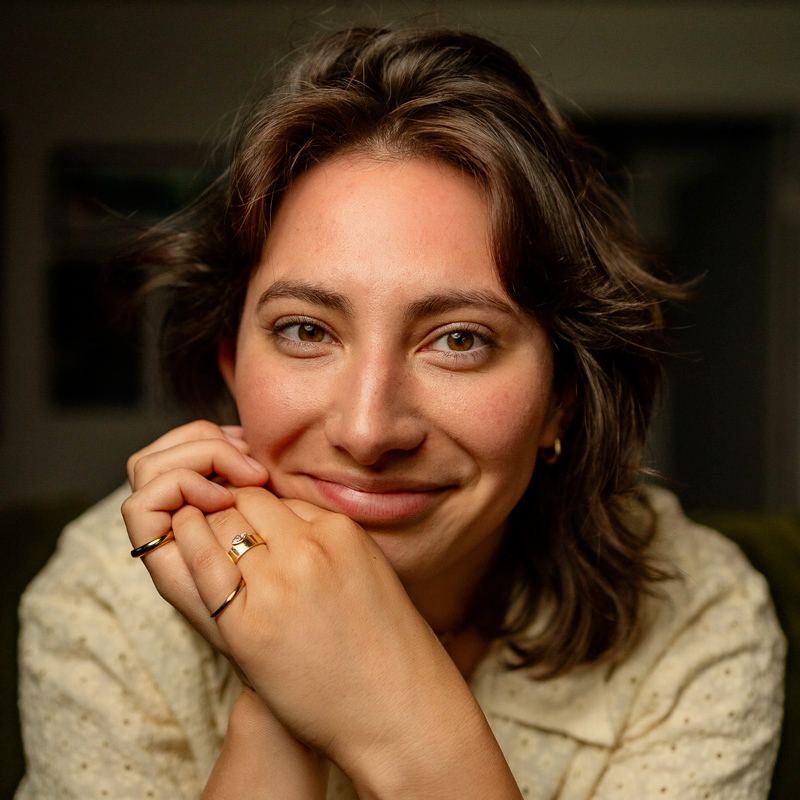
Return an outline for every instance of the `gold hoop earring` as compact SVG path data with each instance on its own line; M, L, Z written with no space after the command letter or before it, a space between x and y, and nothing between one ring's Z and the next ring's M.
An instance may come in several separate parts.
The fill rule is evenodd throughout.
M543 462L548 465L552 465L556 463L562 451L562 446L560 438L556 438L551 448L540 448L539 455Z

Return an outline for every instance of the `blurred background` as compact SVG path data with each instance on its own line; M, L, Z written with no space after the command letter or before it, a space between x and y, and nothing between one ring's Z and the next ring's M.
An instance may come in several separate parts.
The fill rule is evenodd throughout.
M539 78L565 112L612 153L616 176L647 241L679 279L705 274L695 303L672 314L679 358L671 360L649 458L691 510L731 520L796 520L800 500L800 3L783 0L582 0L496 0L489 2L247 2L204 0L85 2L4 1L0 13L0 520L6 548L0 590L0 715L10 733L0 732L0 797L10 797L23 768L15 725L15 611L18 594L52 551L61 524L123 481L127 456L182 419L161 394L154 365L156 330L148 320L130 330L120 325L110 302L126 289L105 267L120 240L120 217L144 225L176 210L207 182L219 164L219 148L244 101L268 82L286 54L315 35L351 24L408 23L455 25L487 35L512 50ZM796 572L785 590L796 591Z

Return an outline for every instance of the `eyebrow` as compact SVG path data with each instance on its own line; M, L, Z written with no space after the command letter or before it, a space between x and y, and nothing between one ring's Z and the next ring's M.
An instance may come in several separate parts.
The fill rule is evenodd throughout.
M274 283L260 295L256 305L257 311L271 299L280 298L290 298L295 299L343 313L348 314L352 312L352 303L342 294L302 282L279 280Z
M489 308L517 319L521 316L516 306L491 292L455 290L450 292L432 294L414 301L404 309L404 320L414 321L464 308ZM353 313L353 305L344 295L309 283L283 280L278 280L260 295L256 307L257 311L270 300L278 298L292 298L346 314Z
M511 303L503 299L494 293L482 291L458 291L433 294L415 301L408 305L404 313L405 320L413 321L463 308L490 308L518 319L520 315L518 309Z

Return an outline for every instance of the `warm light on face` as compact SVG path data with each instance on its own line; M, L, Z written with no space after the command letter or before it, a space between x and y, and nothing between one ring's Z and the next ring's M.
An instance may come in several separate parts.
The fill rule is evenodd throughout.
M302 176L288 193L277 214L260 263L248 289L235 355L222 353L221 366L235 398L252 452L270 469L272 489L282 497L299 498L352 517L372 535L407 585L447 573L467 576L485 568L501 540L509 514L530 481L539 447L551 445L561 419L552 387L553 364L550 343L544 331L509 299L497 276L489 249L486 203L468 178L445 166L421 160L391 162L341 158L321 164Z

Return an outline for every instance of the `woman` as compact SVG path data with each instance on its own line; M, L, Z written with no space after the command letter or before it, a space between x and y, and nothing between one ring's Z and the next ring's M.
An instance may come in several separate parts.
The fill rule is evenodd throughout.
M685 520L671 495L639 486L640 459L659 373L663 300L678 292L645 271L624 213L596 169L593 153L569 128L510 55L481 38L445 31L353 30L317 42L243 124L226 185L180 231L156 234L139 258L162 269L157 281L172 288L164 341L165 365L180 398L196 405L231 396L240 425L195 422L167 434L129 460L130 495L121 508L136 558L124 564L111 500L66 532L60 554L30 590L23 605L23 712L31 764L18 797L493 797L764 797L778 743L783 645L764 583L729 542ZM48 610L72 595L67 629L57 629ZM150 578L168 605L146 590Z

